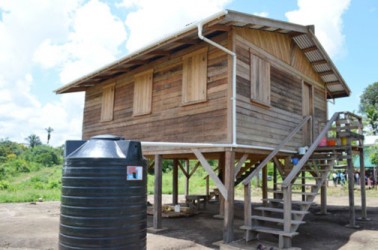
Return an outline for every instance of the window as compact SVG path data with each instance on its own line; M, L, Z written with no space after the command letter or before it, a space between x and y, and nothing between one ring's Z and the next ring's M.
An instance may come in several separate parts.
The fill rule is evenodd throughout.
M111 84L109 85L108 85L103 88L102 101L101 120L102 121L109 121L113 120L113 116L114 100L115 84Z
M153 70L149 70L143 72L136 75L135 74L134 83L134 95L133 110L133 114L134 116L143 115L151 113L152 99L152 92L153 74Z
M250 56L251 79L251 100L260 104L270 106L270 64L263 59L251 53Z
M184 56L183 59L183 76L182 99L182 103L187 104L196 103L206 101L207 97L207 51L208 51L207 47Z

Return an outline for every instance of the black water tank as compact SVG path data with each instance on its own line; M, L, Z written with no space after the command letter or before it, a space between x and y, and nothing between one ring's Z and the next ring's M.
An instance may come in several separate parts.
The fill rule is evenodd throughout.
M143 157L140 142L125 140L119 137L106 135L93 137L84 144L78 143L79 148L75 150L66 157L63 169L60 224L59 249L146 249L146 239L147 217L146 209L147 197L146 183L147 163Z

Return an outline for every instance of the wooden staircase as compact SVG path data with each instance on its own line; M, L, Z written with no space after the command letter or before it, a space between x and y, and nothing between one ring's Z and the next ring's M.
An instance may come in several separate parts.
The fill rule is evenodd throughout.
M319 147L318 145L321 140L332 127L332 123L336 122L336 130L340 131L339 125L342 124L337 122L340 118L341 113L336 113L328 123L310 147L306 154L302 156L298 163L292 166L291 171L284 176L282 176L283 182L274 184L275 189L271 190L267 198L263 199L263 206L254 207L251 211L250 188L250 181L251 177L256 176L257 172L252 172L248 178L243 182L245 186L245 223L241 228L247 231L245 237L246 241L257 239L263 234L275 235L278 236L278 245L280 249L291 247L291 238L299 234L297 229L305 222L305 216L309 213L309 209L314 202L316 196L323 185L325 186L330 172L333 168L336 161L346 159L351 159L351 151L350 150L352 138L363 139L362 133L356 136L356 133L350 134L343 134L343 136L351 136L348 140L349 145L345 146L325 147ZM260 171L264 166L260 165L253 170ZM274 157L270 154L266 159Z

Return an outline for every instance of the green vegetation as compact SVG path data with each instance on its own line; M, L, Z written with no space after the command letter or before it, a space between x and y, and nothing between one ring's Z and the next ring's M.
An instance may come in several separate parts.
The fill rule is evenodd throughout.
M27 138L29 142L30 147L4 139L0 139L0 202L12 202L35 201L41 198L45 200L56 200L60 199L61 180L61 167L63 156L63 152L62 148L55 148L37 143L40 142L38 137L32 135Z

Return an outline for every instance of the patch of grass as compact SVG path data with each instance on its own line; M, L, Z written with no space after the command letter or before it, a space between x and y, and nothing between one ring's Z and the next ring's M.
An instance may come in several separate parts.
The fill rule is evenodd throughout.
M0 182L0 202L29 202L36 201L40 198L46 201L56 200L60 200L61 186L61 166L53 166L55 167L43 168L34 172L30 172L18 175L14 177L8 178L5 182L4 180L2 186Z

